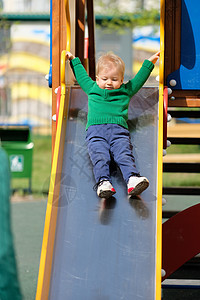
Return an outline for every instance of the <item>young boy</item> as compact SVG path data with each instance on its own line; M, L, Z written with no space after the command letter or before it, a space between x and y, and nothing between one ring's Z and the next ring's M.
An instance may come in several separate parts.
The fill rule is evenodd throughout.
M154 65L159 58L160 52L158 52L143 62L142 67L133 79L124 84L123 82L125 69L125 64L121 58L114 54L109 53L100 57L97 63L97 72L96 81L93 81L88 75L78 58L73 56L69 51L66 55L69 61L77 81L82 89L88 96L88 113L86 129L87 133L86 139L90 158L93 165L93 170L97 188L97 195L102 198L108 198L117 192L112 185L110 173L109 169L111 158L112 157L121 170L124 179L127 185L127 189L128 195L139 195L149 186L149 182L147 178L140 175L136 167L134 157L132 153L132 146L127 124L128 116L128 108L130 100L134 94L136 94L146 81L154 67Z

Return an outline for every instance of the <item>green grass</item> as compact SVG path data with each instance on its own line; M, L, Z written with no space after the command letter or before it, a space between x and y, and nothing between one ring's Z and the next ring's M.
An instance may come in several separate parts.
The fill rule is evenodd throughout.
M171 187L178 186L200 186L200 174L186 173L164 173L163 176L163 186L168 187L173 186ZM198 145L171 145L167 150L167 154L189 154L200 153L200 146Z
M49 181L51 169L51 136L38 136L34 135L33 138L34 145L33 158L32 186L32 190L34 198L40 198L47 195L49 186ZM163 173L163 185L167 187L168 186L200 186L200 174L171 173ZM173 145L167 149L167 154L196 153L200 153L200 147L197 145ZM18 190L17 194L18 193L23 194L23 189L26 189L28 186L28 179L12 179L12 187Z
M163 176L163 186L168 187L173 187L186 186L190 186L195 187L200 186L200 174L182 173L164 173Z
M51 159L52 161L51 153L52 155L51 148L51 136L41 137L43 136L35 136L33 142L34 140L35 147L33 157L33 192L36 193L48 193L50 175L51 169Z
M198 145L172 145L168 148L167 149L167 154L186 154L190 153L188 154L195 153L200 153L200 146Z

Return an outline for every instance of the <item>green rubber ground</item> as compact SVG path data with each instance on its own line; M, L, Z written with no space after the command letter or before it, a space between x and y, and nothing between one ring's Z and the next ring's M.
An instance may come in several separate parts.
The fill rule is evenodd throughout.
M13 202L11 206L12 224L16 256L17 260L19 279L24 300L31 300L35 299L36 290L37 284L37 279L39 267L40 256L43 234L45 216L46 204L46 200L39 201L19 202Z

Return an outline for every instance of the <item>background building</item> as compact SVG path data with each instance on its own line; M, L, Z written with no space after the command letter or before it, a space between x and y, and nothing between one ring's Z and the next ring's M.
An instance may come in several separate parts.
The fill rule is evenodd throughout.
M3 7L3 11L8 13L15 12L40 12L38 13L45 12L49 12L49 0L8 0L4 0L2 1Z
M129 12L133 11L133 12L138 9L159 9L160 4L160 0L125 0L127 1L121 0L94 0L95 10L96 13L105 13L105 7L107 7L107 9L117 9L122 12L126 12L125 11ZM48 12L49 10L49 0L0 0L0 7L3 7L3 11L6 12Z

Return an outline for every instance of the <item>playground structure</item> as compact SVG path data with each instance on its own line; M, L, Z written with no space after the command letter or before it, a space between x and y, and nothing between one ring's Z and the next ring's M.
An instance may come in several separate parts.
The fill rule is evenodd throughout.
M199 22L196 8L200 4L196 1L192 2L185 0L176 1L176 6L173 1L167 0L163 4L163 18L165 33L163 41L164 45L164 81L167 96L169 111L171 117L177 117L200 118L199 110L192 110L200 107L199 88L199 75L197 71L197 66L199 66L199 51L198 30ZM197 204L173 216L170 212L166 213L170 219L163 224L163 252L163 259L162 266L166 273L163 279L167 278L185 263L198 254L200 249L200 243L195 237L197 233L200 205ZM180 163L163 163L163 172L172 172L189 173L199 173L199 163ZM167 195L200 195L200 191L199 187L169 187L163 189L163 194ZM195 144L199 145L200 141L199 137L166 137L172 144Z
M114 173L113 180L117 190L116 199L114 198L103 207L101 201L98 208L98 200L92 188L94 181L84 142L84 131L87 112L87 100L85 95L74 82L70 70L66 69L65 52L70 51L80 58L94 80L95 75L94 26L93 1L87 1L87 19L89 32L88 57L84 57L84 42L85 6L83 1L52 1L52 65L51 69L52 91L52 115L56 115L56 123L53 121L53 156L51 178L39 272L36 299L92 299L156 299L161 299L161 281L166 279L184 263L199 253L200 248L199 241L192 237L198 235L198 218L200 207L197 205L175 215L162 225L162 171L172 172L185 168L189 172L195 172L200 169L194 165L162 164L163 150L167 148L167 139L175 143L196 143L200 140L170 139L167 134L168 107L199 107L198 82L195 71L196 65L194 55L198 55L196 32L192 34L193 50L191 54L182 50L187 42L180 36L185 34L184 23L192 22L191 29L197 27L198 18L195 13L195 6L191 5L190 1L182 0L175 6L172 0L161 0L161 47L159 97L157 88L143 88L135 97L130 106L129 122L131 135L136 146L136 155L141 171L150 178L151 187L136 199L127 199L119 172ZM180 194L199 193L199 189L174 189L166 188L164 194ZM172 110L170 116L183 115L199 117L199 112ZM197 79L188 86L189 76L193 76ZM189 68L192 75L188 75L184 67ZM58 88L57 95L53 92ZM168 30L164 29L168 23ZM161 268L163 276L161 280Z

